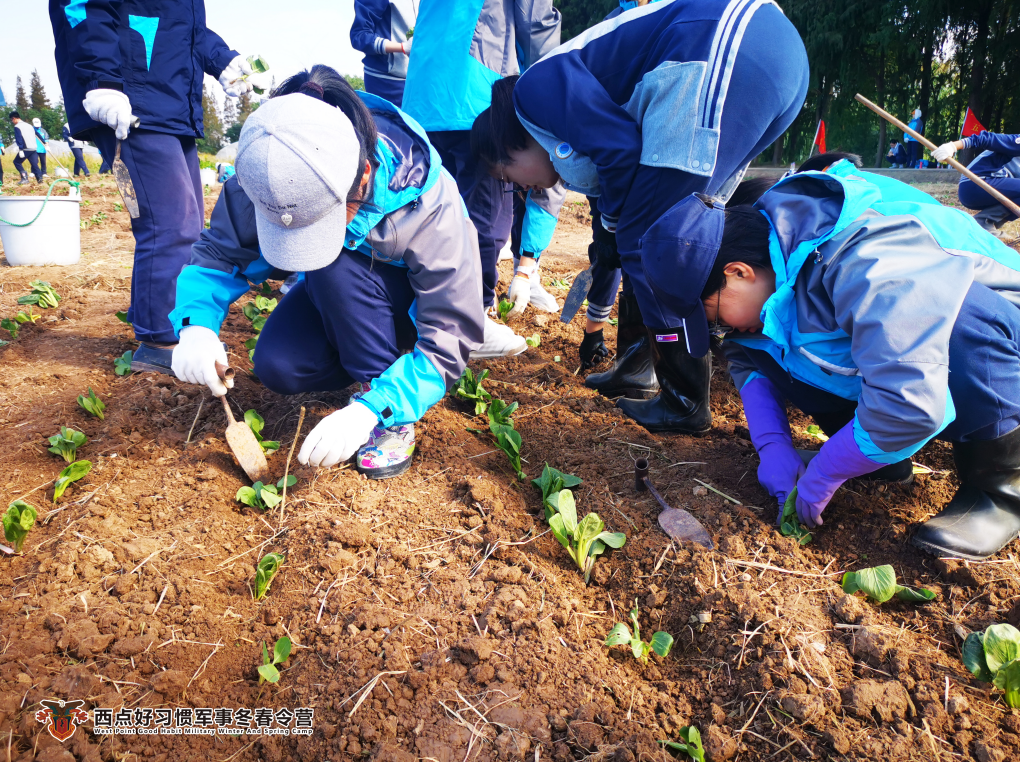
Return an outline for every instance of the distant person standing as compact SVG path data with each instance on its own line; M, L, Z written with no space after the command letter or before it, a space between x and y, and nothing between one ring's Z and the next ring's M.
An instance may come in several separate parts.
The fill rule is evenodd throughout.
M32 126L23 120L18 111L11 111L9 118L15 129L15 141L19 150L14 162L14 166L18 171L21 177L19 185L28 184L28 174L24 168L24 162L27 161L37 182L42 182L42 173L39 166L37 150L37 139Z
M75 140L70 133L69 125L65 122L62 132L62 138L66 141L74 159L73 173L76 178L79 174L79 171L83 171L85 177L89 177L90 173L83 156L83 150L88 144L84 141Z
M906 132L904 134L904 142L907 153L907 168L919 168L921 159L923 154L923 146ZM913 113L911 121L908 123L908 127L915 132L923 135L924 125L922 119L922 114L921 109L917 108Z
M46 157L47 150L46 145L49 138L48 132L43 128L40 118L33 118L32 123L36 139L36 143L39 161L43 177L48 176L47 170Z
M132 369L169 372L176 335L168 316L175 306L176 281L204 227L205 211L196 140L204 136L202 103L204 74L217 78L228 96L237 97L252 90L251 65L207 27L203 0L164 0L160 3L126 0L117 3L50 0L49 9L55 40L56 62L72 138L93 140L106 162L112 162L118 149L135 186L141 216L131 220L135 243L130 306L127 316L141 345L133 354Z
M1016 203L1020 203L1020 134L1001 134L985 131L953 142L945 143L931 153L936 161L944 162L962 148L975 149L982 152L968 165L969 169L991 186ZM958 199L967 208L978 211L975 220L986 230L996 236L1003 237L1000 229L1004 224L1017 218L1006 207L971 180L961 175L958 187Z
M892 140L886 157L890 163L891 168L904 168L907 162L907 155L903 145L896 140Z
M408 56L411 50L413 30L415 26L419 0L354 0L355 19L350 34L351 43L354 48L364 53L364 77L365 91L386 99L401 108L408 67Z

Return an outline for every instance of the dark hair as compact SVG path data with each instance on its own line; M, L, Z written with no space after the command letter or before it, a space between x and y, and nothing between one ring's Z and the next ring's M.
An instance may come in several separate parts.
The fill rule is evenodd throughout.
M808 171L822 171L830 165L844 159L849 160L855 167L860 168L864 165L860 156L852 153L837 151L832 151L813 156L803 162L796 171L798 173Z
M737 187L726 203L727 207L733 207L753 204L778 181L776 179L765 177L754 177L743 180Z
M725 287L724 269L731 263L740 262L759 269L772 270L769 248L769 239L770 225L765 216L758 210L748 204L726 208L725 215L724 232L717 257L701 294L702 301Z
M359 167L363 167L368 160L373 172L379 167L375 156L378 134L375 122L368 108L345 79L333 69L324 65L313 65L311 69L302 71L288 78L273 91L271 97L299 93L318 99L341 110L351 122L359 142ZM347 197L348 201L367 201L372 189L371 182L365 199L358 198L362 173L359 169Z
M17 110L10 112L10 113L8 117L11 121L15 118L22 118Z
M518 117L513 101L513 89L520 76L514 75L496 81L492 86L490 107L481 112L472 124L470 140L472 157L476 163L491 168L501 164L511 163L509 151L526 150L530 136Z

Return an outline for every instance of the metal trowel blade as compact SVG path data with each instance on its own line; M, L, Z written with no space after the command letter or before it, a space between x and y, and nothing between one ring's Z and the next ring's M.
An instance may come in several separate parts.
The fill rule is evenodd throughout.
M661 528L672 538L680 540L693 542L710 550L714 548L711 537L701 523L692 515L683 509L669 508L661 512L658 518L658 522Z
M560 318L562 323L570 323L587 297L589 291L592 283L592 278L591 267L577 274L574 279L565 299Z
M120 142L118 140L115 158L112 164L112 172L126 208L131 218L136 219L140 216L140 212L136 193L130 173L126 165L120 157Z

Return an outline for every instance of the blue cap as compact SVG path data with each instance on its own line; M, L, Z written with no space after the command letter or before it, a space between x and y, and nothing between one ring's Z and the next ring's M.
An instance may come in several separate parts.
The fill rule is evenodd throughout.
M654 330L657 342L686 341L688 352L695 357L702 357L708 352L710 345L708 323L700 296L716 261L723 234L725 213L723 204L701 194L693 194L673 206L651 225L641 240L641 259L647 283L651 291L654 303L649 309L652 314L643 315L647 326Z

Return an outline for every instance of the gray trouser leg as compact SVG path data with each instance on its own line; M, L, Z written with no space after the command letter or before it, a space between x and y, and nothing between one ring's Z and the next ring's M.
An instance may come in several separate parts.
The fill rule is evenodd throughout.
M975 215L975 220L986 230L993 231L1001 227L1006 222L1010 220L1013 216L1001 203L981 210Z

